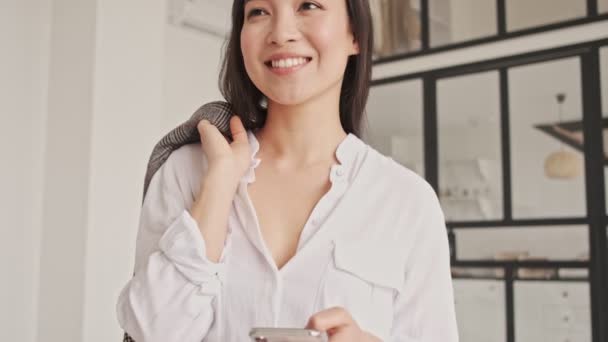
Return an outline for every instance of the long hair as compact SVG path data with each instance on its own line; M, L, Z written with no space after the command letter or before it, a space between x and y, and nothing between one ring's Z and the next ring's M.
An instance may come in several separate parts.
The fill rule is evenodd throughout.
M373 38L373 27L370 9L368 0L346 0L349 21L353 35L359 46L359 53L348 58L341 89L339 107L341 124L346 133L352 133L357 136L361 136L362 122L365 112L371 78ZM224 97L232 106L235 114L239 116L247 129L257 129L263 127L266 120L267 112L266 106L262 104L264 95L253 83L246 72L240 42L240 36L244 21L244 0L234 0L232 10L232 29L224 50L219 79L219 89Z

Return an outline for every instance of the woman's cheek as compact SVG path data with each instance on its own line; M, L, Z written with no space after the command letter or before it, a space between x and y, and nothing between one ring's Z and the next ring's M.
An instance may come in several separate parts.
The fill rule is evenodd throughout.
M320 22L313 24L314 34L310 35L309 36L312 41L312 45L318 49L322 51L328 49L333 43L335 44L337 36L336 35L333 28L325 23Z
M255 61L255 56L254 45L251 38L250 39L249 34L241 33L241 50L242 52L244 65L247 73L251 75Z
M251 52L252 45L251 42L250 36L247 32L243 31L241 34L240 39L241 50L245 61L246 62Z
M317 52L319 54L320 60L331 60L334 58L328 55L334 54L338 49L336 49L336 44L341 42L343 38L339 33L334 25L329 24L322 22L315 23L314 33L309 35L308 36L311 45Z

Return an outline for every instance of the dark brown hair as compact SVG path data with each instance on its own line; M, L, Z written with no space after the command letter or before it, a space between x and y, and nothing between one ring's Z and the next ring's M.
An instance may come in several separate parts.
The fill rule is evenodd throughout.
M359 54L349 56L341 89L339 110L342 127L348 133L352 133L360 137L371 77L373 37L373 29L371 15L368 0L346 0L348 15L353 35L359 46ZM264 95L254 84L249 77L245 69L240 42L240 36L244 21L244 0L234 0L232 10L232 29L224 51L219 80L219 87L223 96L232 106L234 111L241 119L246 129L257 129L263 127L267 113L266 108L262 103Z

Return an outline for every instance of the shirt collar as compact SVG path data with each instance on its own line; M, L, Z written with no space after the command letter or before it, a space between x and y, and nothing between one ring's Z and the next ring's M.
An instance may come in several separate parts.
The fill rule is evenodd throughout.
M346 137L343 140L338 146L336 152L336 157L342 166L346 167L350 167L357 154L358 149L360 146L358 137L351 133L348 133Z
M261 160L262 159L256 158L256 156L260 147L259 143L253 132L250 130L248 131L247 131L249 143L251 148L251 161L250 168L256 168L259 164Z
M352 168L353 163L356 158L358 153L362 146L361 141L357 136L352 133L348 133L346 137L341 141L337 148L335 153L341 167L348 171ZM244 178L244 179L250 183L255 180L254 170L260 163L262 160L256 157L260 147L259 142L252 131L248 129L247 133L249 142L251 149L251 161L249 169Z

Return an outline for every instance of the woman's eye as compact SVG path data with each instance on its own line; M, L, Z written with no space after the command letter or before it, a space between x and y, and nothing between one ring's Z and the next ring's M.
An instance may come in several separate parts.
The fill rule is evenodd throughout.
M308 7L308 9L316 9L320 8L317 4L310 2L304 2L301 7ZM311 7L313 8L310 8Z
M258 16L264 14L269 14L263 9L259 8L255 8L250 10L247 14L247 18ZM302 3L301 8L309 10L310 9L320 9L320 6L312 2L306 2Z
M247 15L247 18L254 16L258 16L262 12L266 13L263 9L257 8L250 10Z

